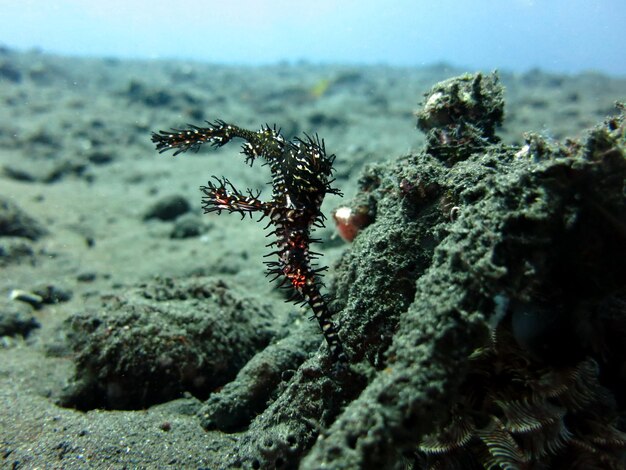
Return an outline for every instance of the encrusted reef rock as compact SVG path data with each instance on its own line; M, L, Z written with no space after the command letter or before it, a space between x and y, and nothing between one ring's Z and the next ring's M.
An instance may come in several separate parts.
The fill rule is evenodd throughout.
M218 429L227 432L237 431L248 426L257 413L265 408L268 402L276 398L278 386L293 376L296 368L315 351L319 344L319 337L314 325L303 320L296 320L297 324L290 335L270 345L261 353L252 358L239 372L235 380L225 385L219 393L212 394L203 405L199 413L202 426L208 430Z
M185 280L158 279L143 286L131 289L120 295L103 297L102 307L74 315L67 320L66 327L70 349L75 356L76 373L60 400L63 405L84 409L99 408L136 409L180 397L186 391L203 400L209 393L234 378L237 373L256 352L267 346L276 333L273 316L269 307L246 297L223 281L215 278L198 277Z
M369 168L361 180L362 190L376 206L376 221L358 236L338 267L334 293L342 313L342 336L353 356L368 373L368 383L357 399L347 404L302 462L301 468L363 468L411 466L417 468L480 468L494 464L509 468L531 464L582 466L594 460L609 468L621 468L626 439L617 419L624 403L609 404L605 396L623 396L625 351L613 332L626 328L626 281L625 126L623 113L592 130L582 142L550 143L533 134L521 149L500 145L492 132L500 121L502 91L495 77L465 76L434 86L419 117L419 126L435 134L460 128L450 139L430 139L425 152L398 159L395 163ZM458 418L459 408L475 419L449 423L450 409ZM494 346L508 336L515 346ZM468 139L462 134L472 128ZM514 370L503 377L502 370Z
M486 76L479 74L467 74L438 83L428 92L423 106L417 113L417 127L427 134L427 152L446 162L453 163L458 159L468 158L471 154L499 141L495 133L497 127L502 124L504 113L503 89L496 73Z
M625 346L619 338L626 332L626 281L625 125L623 112L590 131L580 142L553 143L531 134L522 148L500 145L494 131L502 120L502 90L496 76L466 75L435 85L418 116L419 127L430 132L425 151L365 169L354 205L368 204L373 223L360 231L336 267L330 286L343 340L352 364L346 369L331 364L324 352L307 360L277 386L266 409L246 423L232 454L223 458L222 467L263 468L479 468L492 465L514 468L537 465L587 468L588 462L601 462L604 468L622 468L625 439L623 428ZM210 398L215 408L222 398L218 392ZM232 384L225 402L235 403ZM244 402L251 386L248 382L241 395ZM271 350L259 352L257 361Z

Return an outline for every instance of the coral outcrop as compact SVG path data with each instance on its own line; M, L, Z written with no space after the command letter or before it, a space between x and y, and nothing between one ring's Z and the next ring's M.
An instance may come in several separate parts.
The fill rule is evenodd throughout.
M503 465L547 465L565 462L581 466L593 454L614 466L623 461L622 402L602 401L605 413L599 420L595 409L602 397L617 396L624 386L623 365L624 349L613 333L626 325L625 295L626 263L624 182L626 177L623 113L591 130L582 141L557 143L530 134L522 147L500 145L494 131L502 118L502 89L496 76L466 75L437 85L427 96L418 121L430 134L425 151L366 169L360 181L358 204L368 203L376 219L359 233L336 267L331 288L340 317L342 338L353 362L350 373L333 375L331 365L314 356L300 367L265 411L252 420L228 466L249 464L255 468L427 468L441 462L470 462ZM456 438L446 438L452 412L465 404L469 393L490 395L494 408L483 400L470 408L474 428L454 428ZM506 384L488 383L507 367L536 382L521 385L512 376ZM512 350L497 356L491 349L496 329L509 336ZM544 450L532 445L554 431ZM428 443L445 441L455 454L445 447L429 448ZM477 452L471 446L482 438L483 447ZM538 393L538 404L523 398ZM468 459L456 459L459 451L467 451ZM546 389L533 389L540 381Z

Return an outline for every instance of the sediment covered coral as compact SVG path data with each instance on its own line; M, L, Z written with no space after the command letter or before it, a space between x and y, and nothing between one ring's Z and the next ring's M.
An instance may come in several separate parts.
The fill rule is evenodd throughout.
M70 351L75 355L76 372L60 399L61 404L85 410L95 408L136 409L180 397L187 391L199 398L205 398L212 391L233 379L239 370L259 350L267 346L276 333L271 312L223 281L215 278L198 277L186 280L158 279L146 285L130 289L123 294L103 297L101 308L86 311L70 317L65 323Z
M601 446L607 462L620 462L622 451L619 420L623 403L615 403L606 419L591 421L588 429L565 417L589 416L601 395L623 390L623 345L609 340L608 330L626 324L626 311L618 308L602 314L604 304L622 305L626 275L624 180L626 176L623 115L613 118L589 132L582 142L551 143L531 134L520 149L499 144L493 132L501 120L502 90L495 77L461 76L433 89L442 105L429 108L438 115L436 120L422 114L434 130L449 133L450 121L457 127L452 140L439 139L420 153L365 169L357 199L369 203L376 219L358 235L337 266L331 288L340 317L342 337L352 362L350 373L334 375L330 366L315 356L302 365L270 406L251 422L228 465L251 465L255 468L422 468L429 464L424 443L448 429L450 414L463 401L468 385L473 393L471 379L484 367L498 367L498 362L483 355L478 368L475 356L491 344L494 328L506 327L521 353L513 356L557 378L578 371L594 392L588 402L577 400L576 380L554 380L563 388L540 405L559 406L560 439L541 451L511 432L501 439L515 439L510 449L519 448L527 465L584 459L583 444L613 437L613 444ZM499 414L490 409L476 410L478 423L468 437L479 439L480 433L516 423L505 419L518 409L511 405L521 392L514 380L497 400L502 403ZM494 445L485 447L486 462L505 465L510 462ZM474 102L468 109L453 104L460 95ZM600 351L596 344L604 344L612 352ZM472 109L485 110L479 117Z

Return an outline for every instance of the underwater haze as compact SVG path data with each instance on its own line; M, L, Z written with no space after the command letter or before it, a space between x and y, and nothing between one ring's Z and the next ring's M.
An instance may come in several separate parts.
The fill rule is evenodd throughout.
M286 0L178 1L121 0L99 1L61 0L53 2L33 1L14 2L3 0L0 4L0 15L3 19L0 44L16 48L39 48L46 52L86 56L186 59L218 63L263 64L281 61L305 61L313 63L378 64L416 66L442 62L471 69L495 69L519 71L537 68L547 71L570 73L591 70L612 74L626 74L626 56L623 46L626 42L626 2L619 0L394 0L386 2L373 0L322 0L295 2Z
M0 469L292 470L449 469L626 469L626 463L626 27L626 0L395 0L296 1L0 0Z

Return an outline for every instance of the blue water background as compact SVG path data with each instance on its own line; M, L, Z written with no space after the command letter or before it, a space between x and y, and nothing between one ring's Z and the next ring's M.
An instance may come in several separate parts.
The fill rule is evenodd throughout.
M221 63L262 64L282 61L322 63L377 64L416 66L442 62L471 69L498 69L516 71L538 68L548 71L569 73L590 70L626 76L626 1L621 0L334 0L299 1L295 0L238 0L226 1L156 0L92 0L24 1L0 0L0 45L22 49L37 48L47 52L75 55L127 58L178 58Z

